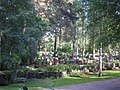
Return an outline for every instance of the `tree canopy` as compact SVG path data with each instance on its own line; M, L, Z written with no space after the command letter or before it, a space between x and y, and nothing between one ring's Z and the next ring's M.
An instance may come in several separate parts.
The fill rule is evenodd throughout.
M0 69L7 69L11 68L11 69L15 68L20 65L29 65L34 63L34 61L38 59L37 57L37 53L41 50L41 46L47 48L46 44L52 46L52 50L55 54L56 53L58 49L64 52L75 53L77 57L78 51L83 54L81 55L84 57L86 52L92 53L91 52L94 47L93 53L94 51L95 53L95 49L100 49L101 44L103 48L108 48L110 44L117 47L115 48L119 48L120 40L120 31L119 33L120 25L120 1L118 0L0 0L0 39L1 43L0 48L1 52ZM45 39L49 39L46 42ZM64 44L67 43L69 44ZM70 44L72 45L67 45Z

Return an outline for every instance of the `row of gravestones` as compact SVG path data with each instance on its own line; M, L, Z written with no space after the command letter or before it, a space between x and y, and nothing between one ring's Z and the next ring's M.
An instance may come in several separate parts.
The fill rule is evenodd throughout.
M25 73L19 72L15 73L17 72L12 73L9 75L5 75L4 73L0 73L0 87L2 85L6 85L10 83L21 82L25 82L27 79L32 78L36 78L41 79L39 78L44 78L49 77L47 78L51 77L58 78L62 77L62 72L38 72L37 74L31 71Z
M48 72L41 72L35 73L31 71L25 73L19 72L18 71L17 77L24 77L28 79L29 78L39 78L37 79L48 77L48 78L51 77L56 77L54 78L62 77L62 73L60 72L50 72L52 71Z

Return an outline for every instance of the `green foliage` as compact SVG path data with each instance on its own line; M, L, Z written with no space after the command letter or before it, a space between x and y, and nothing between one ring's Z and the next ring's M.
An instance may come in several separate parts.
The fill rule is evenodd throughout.
M19 71L21 72L25 72L24 73L28 71L31 71L33 69L29 66L22 66Z
M58 72L65 71L70 67L67 65L60 64L58 65L53 65L45 67L44 66L45 71L49 71Z
M92 72L97 72L99 67L98 64L88 64L83 66L82 65L81 69L85 69L85 68L87 69L83 71L87 73Z
M108 44L113 44L113 45L119 42L120 34L119 36L120 22L119 1L117 0L110 1L100 0L74 0L73 2L59 1L55 0L47 3L50 5L46 5L46 12L42 12L45 13L46 17L42 18L44 17L39 16L35 9L36 9L34 5L32 0L1 0L0 3L0 38L2 38L1 44L2 42L2 44L0 48L2 53L1 52L1 57L0 70L9 69L11 69L15 68L20 65L33 64L33 62L40 56L37 54L38 50L38 46L40 46L42 35L43 37L46 33L47 30L51 35L51 33L56 36L57 36L55 42L54 47L55 49L57 45L57 38L59 38L59 41L62 46L62 48L58 48L58 52L70 53L71 51L70 41L77 41L80 37L78 36L82 36L85 40L86 47L87 51L92 52L93 44L95 43L97 48L101 48L100 47L101 42L105 48ZM80 31L85 31L85 35L80 35ZM68 42L62 45L62 41L66 41ZM52 45L50 40L50 42L50 49ZM89 44L89 48L87 48L88 43L90 43ZM85 43L80 40L83 44ZM81 50L82 52L82 46L81 48L80 46ZM86 39L90 40L89 42ZM56 53L56 50L53 51ZM88 35L90 36L85 36Z
M50 65L45 67L41 67L37 70L40 71L49 71L58 72L67 71L76 70L80 70L80 69L79 65L69 64L70 65L63 64L60 64L56 65Z
M46 22L36 15L35 9L34 5L33 5L31 0L4 0L0 1L0 32L2 40L1 50L2 64L3 65L0 69L12 69L12 67L16 67L14 65L14 63L21 64L19 63L26 64L27 60L30 60L30 63L33 62L36 56L37 48L37 40L41 38L43 34L44 30L46 26ZM6 64L9 63L9 65Z
M71 64L67 65L69 66L68 70L80 70L80 66L76 64Z
M63 44L61 48L58 48L58 52L70 53L71 51L71 45L68 43L64 43L66 44Z
M119 39L118 39L120 36L119 34L118 36L118 29L120 28L119 25L120 21L119 23L120 19L119 14L119 9L120 9L118 5L119 3L119 1L117 0L110 1L102 0L94 0L88 1L90 0L85 1L85 0L83 1L87 2L88 7L89 7L88 11L89 27L88 25L89 29L93 30L91 32L95 31L94 32L94 37L98 36L97 37L97 41L100 45L100 42L102 42L104 46L112 43L119 42Z
M83 73L81 72L72 72L68 75L71 77L79 77L83 78L87 76Z

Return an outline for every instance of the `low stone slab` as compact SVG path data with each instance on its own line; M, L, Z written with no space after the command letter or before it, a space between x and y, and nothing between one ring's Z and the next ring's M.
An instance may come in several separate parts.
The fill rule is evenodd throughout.
M8 81L4 73L0 72L0 86L3 86L8 84Z

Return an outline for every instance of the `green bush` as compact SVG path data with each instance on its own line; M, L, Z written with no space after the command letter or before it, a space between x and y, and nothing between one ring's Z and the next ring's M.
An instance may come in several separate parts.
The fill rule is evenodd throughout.
M46 71L52 71L55 72L53 71L58 72L65 71L70 67L68 65L60 64L58 65L53 65L45 67L43 68L46 68Z
M80 70L80 66L76 64L69 64L69 68L67 69L72 70Z
M115 61L111 62L107 63L109 62L103 62L103 67L104 65L103 70L111 70L116 68L114 67L120 67L120 62L118 61Z
M62 45L62 48L58 48L57 51L67 53L67 52L70 53L71 51L71 45L68 43L66 43Z
M86 68L87 69L91 72L96 72L98 69L98 65L96 64L86 64L88 65L83 65L85 66L81 67L82 70Z
M87 77L84 73L80 72L72 72L68 75L71 77Z
M20 71L23 72L31 71L31 67L28 66L24 66L20 68Z
M50 71L55 71L59 72L63 71L67 71L70 70L68 71L75 70L79 70L80 69L79 65L75 64L70 64L68 65L64 64L61 64L57 65L47 66L47 70Z

